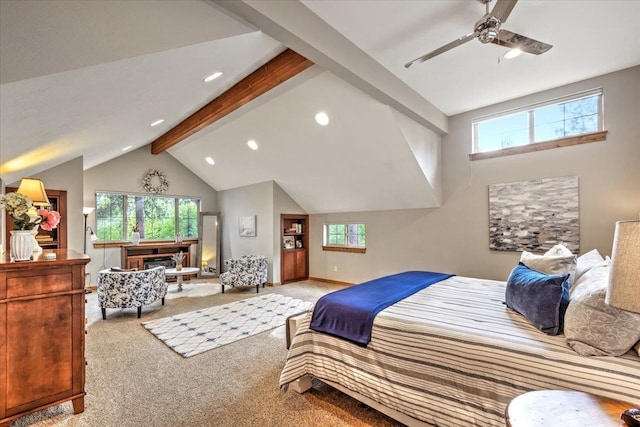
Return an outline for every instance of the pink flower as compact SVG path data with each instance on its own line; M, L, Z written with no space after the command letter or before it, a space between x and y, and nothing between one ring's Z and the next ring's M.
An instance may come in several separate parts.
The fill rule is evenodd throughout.
M38 209L37 213L42 219L40 223L41 228L46 231L50 231L57 226L60 221L61 215L56 211L50 211L40 208L42 209Z

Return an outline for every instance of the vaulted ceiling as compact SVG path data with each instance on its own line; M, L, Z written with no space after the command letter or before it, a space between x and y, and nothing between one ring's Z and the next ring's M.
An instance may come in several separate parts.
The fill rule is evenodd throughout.
M310 213L439 206L440 198L437 168L439 134L447 134L447 116L571 82L640 64L640 40L635 29L640 10L639 1L520 1L503 27L555 45L542 56L525 55L509 61L502 58L505 48L473 41L407 70L402 64L471 31L474 22L484 14L484 7L476 1L265 1L183 0L85 2L1 0L0 5L0 176L7 184L83 155L85 170L126 153L123 148L145 146L288 47L311 59L316 65L167 151L218 191L273 179ZM324 128L312 121L316 111L327 111L332 122ZM219 69L224 75L208 84L201 79ZM258 141L258 151L246 148L248 138ZM150 128L150 122L163 118L163 124ZM216 160L212 167L203 160L208 155Z

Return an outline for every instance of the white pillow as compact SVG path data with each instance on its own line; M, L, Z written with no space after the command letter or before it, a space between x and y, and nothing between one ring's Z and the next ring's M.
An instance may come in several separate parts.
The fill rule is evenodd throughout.
M613 307L605 303L605 297L608 285L609 266L593 267L576 282L564 319L564 331L567 343L573 350L582 355L589 356L620 356L628 351L637 344L640 339L640 315Z
M576 258L577 259L577 263L575 275L575 281L579 281L580 277L593 268L601 266L608 265L607 261L600 255L596 248Z
M570 287L574 282L574 277L577 263L576 256L571 253L567 248L562 245L556 245L543 255L537 255L523 250L520 261L529 268L545 274L561 275L570 274L568 281ZM554 254L560 253L562 255L548 255L549 253Z
M547 256L573 256L573 254L565 245L561 244L557 244L547 251L544 255Z

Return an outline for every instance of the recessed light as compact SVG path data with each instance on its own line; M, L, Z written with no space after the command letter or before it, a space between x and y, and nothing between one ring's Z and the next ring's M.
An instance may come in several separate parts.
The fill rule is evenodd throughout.
M323 112L320 112L315 115L315 119L317 123L323 126L324 126L328 125L329 121L329 118L327 114Z
M256 150L258 149L258 145L255 140L249 140L247 143L247 144L252 150Z
M218 78L224 74L220 71L218 71L208 76L204 79L204 82L209 82L214 80Z
M205 159L208 164L212 165L216 164L215 163L214 159L210 157L206 157L206 159Z
M130 145L125 147L121 150L123 151L126 151L132 148L132 145Z
M518 48L513 48L505 53L504 56L507 59L511 59L519 56L524 52Z
M161 119L157 120L151 123L150 126L153 127L158 125L164 122L164 119Z

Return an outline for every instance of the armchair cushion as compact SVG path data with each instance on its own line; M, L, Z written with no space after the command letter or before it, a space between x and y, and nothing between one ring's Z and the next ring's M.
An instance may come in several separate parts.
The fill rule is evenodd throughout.
M159 299L164 299L167 292L164 267L161 266L150 269L137 271L119 271L103 270L98 273L98 304L103 310L103 319L105 316L104 308L124 308L141 307L152 303Z
M258 292L260 284L264 285L267 280L268 264L266 256L257 255L247 255L240 258L234 258L226 260L225 265L228 270L220 275L220 282L222 286L222 292L224 293L224 286L255 286Z

